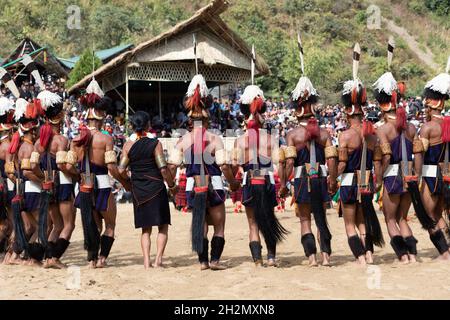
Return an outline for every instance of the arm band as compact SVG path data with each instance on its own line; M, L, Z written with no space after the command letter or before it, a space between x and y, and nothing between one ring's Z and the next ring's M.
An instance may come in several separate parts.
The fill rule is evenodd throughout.
M420 153L424 152L424 147L422 142L421 139L417 138L413 140L413 154Z
M227 158L227 153L225 149L220 149L222 150L217 150L215 153L215 161L218 166L221 166L228 163Z
M30 164L39 164L40 156L39 152L33 151L30 158Z
M182 164L183 160L183 154L179 149L175 148L173 148L171 153L169 155L168 163L172 165L178 166Z
M129 158L125 156L122 156L122 157L119 164L119 168L124 169L128 167L129 162Z
M105 164L115 164L117 163L117 159L116 152L112 150L105 152Z
M71 165L75 165L76 164L78 160L78 156L77 155L74 151L71 150L67 152L67 156L66 157L65 162Z
M10 161L12 162L6 162L5 165L5 172L8 174L14 174L15 172L15 167L14 162Z
M391 145L388 143L384 143L380 145L381 151L383 156L386 155L392 155Z
M338 158L340 162L347 162L348 160L348 148L344 147L340 147L339 149L338 147L338 154L339 154Z
M284 153L285 155L285 159L295 159L297 156L297 151L295 146L290 146L286 148Z
M243 163L243 154L242 150L238 148L234 148L232 154L232 160L236 161L239 164Z
M337 148L334 146L329 146L325 148L325 158L327 159L339 157L338 156Z
M375 161L381 161L382 159L383 154L382 153L381 147L378 145L376 145L374 150L373 159Z
M155 161L158 168L159 169L166 167L167 165L165 158L163 154L155 154Z
M21 169L26 170L31 170L31 163L29 158L25 158L27 159L22 159L21 162Z
M423 150L424 152L428 151L429 145L430 144L428 139L424 138L420 138L421 142L422 140Z
M66 162L67 155L67 151L58 151L56 154L56 164L65 164Z

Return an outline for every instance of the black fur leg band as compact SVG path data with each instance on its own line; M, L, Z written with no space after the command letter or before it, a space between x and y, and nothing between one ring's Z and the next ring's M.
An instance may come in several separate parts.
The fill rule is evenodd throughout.
M410 236L405 238L405 242L407 247L408 253L412 255L417 255L417 240L414 236Z
M308 257L317 253L317 250L315 238L313 234L311 233L309 233L302 236L301 239L302 246L303 246L306 257Z
M399 259L408 253L408 249L405 241L403 237L401 236L394 236L391 240L391 242L390 242L393 249Z
M47 244L45 251L45 259L49 259L53 257L54 252L55 248L55 242L49 241Z
M203 251L199 253L198 254L198 258L200 263L208 263L208 256L209 246L209 242L207 238L204 238L203 241Z
M225 239L223 237L213 236L213 237L211 241L211 261L219 261L223 251L225 243Z
M445 238L445 236L441 229L439 230L434 233L430 234L430 239L440 254L442 254L449 250L449 247Z
M100 256L106 258L108 257L114 241L114 238L109 236L103 235L101 237L100 244L101 248L100 252Z
M365 251L368 252L369 252L369 251L373 253L374 251L374 246L372 236L368 235L366 235L365 238Z
M44 257L45 253L45 249L44 246L38 243L32 243L30 244L29 245L29 256L33 259L37 261L42 261Z
M56 241L55 246L55 247L53 251L53 257L59 259L60 259L67 249L70 243L69 241L63 238L60 238Z
M263 260L262 259L262 247L259 241L253 241L249 243L249 245L252 257L255 262Z
M365 251L362 244L361 240L358 235L355 235L348 238L348 243L353 254L355 258L359 258L360 256L364 255Z
M88 250L87 259L89 261L94 261L98 260L98 251L94 250Z

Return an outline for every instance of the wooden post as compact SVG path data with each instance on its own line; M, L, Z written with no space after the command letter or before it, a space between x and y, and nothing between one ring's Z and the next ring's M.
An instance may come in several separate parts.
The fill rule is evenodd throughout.
M126 105L126 111L125 120L126 118L125 125L125 130L126 134L128 134L129 120L129 84L128 69L128 65L125 69L126 77L125 99Z
M163 122L162 115L162 110L161 93L161 81L158 81L158 91L159 107L159 114L161 123Z

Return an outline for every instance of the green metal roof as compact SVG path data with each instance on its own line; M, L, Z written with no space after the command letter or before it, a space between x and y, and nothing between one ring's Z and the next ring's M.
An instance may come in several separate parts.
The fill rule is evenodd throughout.
M127 44L125 45L121 45L107 49L101 50L95 52L96 56L101 59L103 63L107 62L109 59L121 53L126 50L130 49L134 45L132 44ZM72 69L75 65L78 60L79 60L79 56L74 56L76 57L68 58L62 58L58 57L58 60L65 66L70 69Z

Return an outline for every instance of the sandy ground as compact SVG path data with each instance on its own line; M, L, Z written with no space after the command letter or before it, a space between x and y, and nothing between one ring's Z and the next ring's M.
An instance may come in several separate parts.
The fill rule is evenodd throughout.
M86 267L79 216L71 245L62 260L70 266L67 270L52 270L22 266L0 266L0 299L450 299L450 262L433 261L437 254L425 231L420 229L418 221L413 217L412 222L413 233L418 239L419 263L404 265L394 262L395 257L390 246L376 250L374 266L363 268L355 264L346 240L343 221L334 210L329 210L328 219L333 235L332 267L309 268L299 239L299 222L291 210L279 214L281 222L291 232L278 249L281 266L277 268L255 268L248 247L248 229L245 214L232 213L231 204L227 203L226 243L222 261L230 268L224 271L200 271L195 255L190 252L189 233L190 217L172 209L172 225L170 229L164 269L151 269L147 271L143 269L139 242L140 230L134 230L132 205L119 205L116 237L107 268L91 270ZM382 219L386 240L387 233Z

